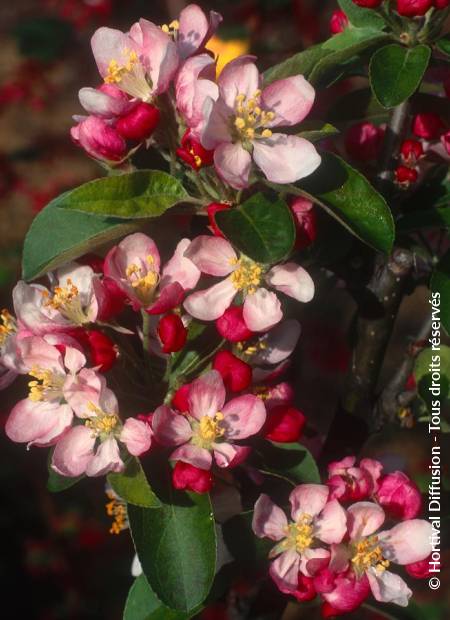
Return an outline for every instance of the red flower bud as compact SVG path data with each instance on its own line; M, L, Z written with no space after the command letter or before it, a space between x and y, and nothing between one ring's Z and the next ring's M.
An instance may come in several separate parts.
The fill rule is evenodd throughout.
M220 203L211 203L207 208L207 210L210 227L214 235L220 237L225 237L221 231L218 227L215 220L215 215L217 212L226 210L230 208L230 204Z
M127 299L127 295L118 285L115 280L105 276L101 281L102 293L99 300L99 309L97 319L103 322L108 322L115 318L124 310Z
M198 170L202 167L211 165L213 162L213 155L214 151L205 149L198 140L195 139L191 134L190 130L187 130L181 140L181 146L176 151L177 156L181 158L184 162L190 166L195 170Z
M333 34L337 34L343 32L348 25L348 19L345 13L341 10L335 10L332 14L330 21L330 32Z
M175 393L172 399L172 405L181 413L186 413L189 409L189 403L188 399L190 388L190 384L188 383L181 386Z
M309 601L313 600L316 596L316 590L314 584L314 578L305 576L299 573L298 578L298 588L293 594L298 601L303 602Z
M345 139L345 148L352 159L362 162L367 162L376 159L379 153L383 140L384 130L369 122L359 122L348 129Z
M150 137L158 125L160 118L160 112L156 107L148 103L140 102L132 111L118 119L115 126L118 133L125 139L140 142Z
M443 145L446 150L447 154L449 154L450 156L450 131L441 136L441 141Z
M436 9L440 10L448 7L450 3L450 0L434 0L433 4Z
M247 340L254 335L252 331L247 328L243 318L243 310L242 306L230 306L216 322L216 327L220 335L231 342L238 342Z
M83 343L88 347L92 364L94 366L99 366L99 372L107 372L116 362L118 355L118 351L114 342L104 333L98 330L85 330L84 335L81 339Z
M175 489L193 491L197 493L205 493L209 492L212 486L212 475L210 471L198 468L188 463L177 461L172 473L172 482Z
M396 471L381 478L376 496L379 503L391 516L403 520L416 518L421 511L422 501L420 492L416 484L402 472Z
M353 3L361 7L368 8L376 8L382 4L383 0L353 0Z
M225 386L233 392L238 392L247 388L250 384L252 380L252 370L250 366L228 351L221 351L216 354L213 363L213 369L217 370L222 376Z
M162 344L162 349L164 353L171 353L176 352L182 349L186 342L187 336L187 330L178 314L170 313L161 318L158 325L158 334Z
M313 203L305 198L297 197L290 203L290 209L293 215L296 228L296 239L295 248L300 250L307 247L313 243L317 235L317 218Z
M415 116L412 123L412 131L417 137L429 140L437 139L444 130L444 126L440 117L434 113L420 113Z
M414 140L410 139L404 141L402 145L400 150L402 158L405 164L409 166L414 166L419 158L423 155L423 148L421 142Z
M296 442L300 438L306 419L302 412L293 407L284 405L273 407L270 412L264 428L266 438L273 441L284 443Z
M433 0L397 0L397 12L403 16L410 17L423 16L430 9L433 4Z
M419 579L427 578L431 574L430 570L430 566L431 556L421 561L405 565L405 569L410 576L414 578Z
M416 169L403 166L399 166L395 171L395 177L396 183L407 188L412 183L417 182L418 174Z
M96 274L103 274L104 258L93 253L88 253L79 258L75 261L82 265L86 265L91 267Z

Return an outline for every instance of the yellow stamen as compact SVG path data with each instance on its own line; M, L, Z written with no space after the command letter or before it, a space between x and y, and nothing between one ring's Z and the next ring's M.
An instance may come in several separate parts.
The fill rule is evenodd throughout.
M56 375L49 369L42 369L34 366L29 372L30 376L35 378L35 380L28 382L29 392L28 398L34 402L39 402L45 400L49 400L59 398L62 396L61 389L64 381L64 377Z
M210 441L215 441L219 437L223 436L225 429L220 427L224 417L221 412L217 412L214 417L207 416L203 416L200 421L199 426L199 434L201 438Z
M110 501L105 505L107 515L113 517L114 520L109 531L112 534L118 535L122 531L129 528L126 504L120 497L110 490L106 490L106 494Z
M293 523L286 528L286 532L287 536L283 545L287 548L294 548L299 553L303 553L306 549L310 548L314 541L312 519L311 515L305 513L302 515L297 523Z
M104 411L93 403L89 402L87 405L88 410L95 414L93 417L89 418L85 421L85 425L92 430L95 437L109 435L114 431L119 421L117 415L104 412Z
M267 138L272 137L272 131L266 126L275 119L275 113L272 111L266 111L262 109L260 103L261 91L257 90L252 97L247 98L245 94L238 94L235 98L235 105L234 107L236 115L233 122L236 137L245 143L254 139Z
M238 291L242 290L249 294L253 294L257 289L261 281L263 271L261 265L247 258L241 258L236 264L238 265L231 275L231 280L234 286Z
M138 61L138 57L135 51L131 50L128 50L124 53L128 54L128 60L124 65L120 65L115 59L110 60L108 67L107 74L104 79L104 83L113 84L120 83L125 74L131 73L135 65Z
M0 322L1 320L0 329L0 347L4 344L9 336L17 331L17 326L14 317L10 314L8 310L5 309L0 312Z
M378 543L378 536L370 536L358 542L355 547L354 555L351 561L355 571L359 576L371 567L375 567L377 571L381 572L385 570L389 567L390 562L383 557L382 550Z
M131 285L135 290L141 301L147 304L152 300L154 291L159 281L159 276L152 268L146 272L144 269L133 263L126 267L126 275ZM150 255L145 258L150 267L152 267L154 263L154 257Z

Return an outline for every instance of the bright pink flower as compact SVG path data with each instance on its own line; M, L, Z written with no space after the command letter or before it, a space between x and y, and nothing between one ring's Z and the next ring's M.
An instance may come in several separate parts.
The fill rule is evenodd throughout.
M417 137L428 140L437 140L444 131L444 125L441 119L437 114L429 112L430 113L421 113L414 116L412 123L412 131Z
M344 572L336 573L329 571L330 577L330 582L326 590L319 590L325 602L322 608L322 616L326 618L347 614L358 608L370 594L370 587L369 582L365 574L359 577L350 569ZM314 579L314 584L318 589L318 580Z
M39 284L27 284L23 281L19 281L13 291L13 299L16 316L22 328L29 330L32 334L41 335L48 333L66 332L71 330L75 327L96 321L98 314L99 300L101 296L100 280L90 267L69 263L64 267L57 270L56 274L51 276L54 284L50 290Z
M127 95L113 84L103 84L98 88L83 87L78 94L80 103L88 114L106 119L114 119L127 113L136 105L130 101Z
M84 355L74 348L66 347L64 357L58 349L39 337L31 337L20 340L21 356L24 364L33 380L29 382L30 393L26 399L19 401L12 410L5 427L7 436L13 441L42 447L52 445L65 433L72 423L74 407L74 401L79 395L72 389L73 381L79 374L84 375L82 368L86 362Z
M359 580L366 574L373 595L377 601L395 603L401 606L407 606L412 593L402 578L388 570L391 563L405 565L424 560L431 552L431 535L432 527L429 522L416 519L404 521L391 529L376 533L386 520L384 510L378 505L371 502L358 502L347 509L349 543L332 547L332 558L330 562L330 570L341 572L351 568ZM334 592L321 594L334 607L338 607Z
M289 206L294 218L296 229L296 240L295 247L300 250L304 249L313 243L317 235L317 218L313 203L310 201L302 197L296 197L291 202Z
M262 401L253 395L246 395L235 398L225 404L225 388L220 374L213 370L198 378L190 384L188 399L189 410L183 415L175 412L165 405L161 406L155 411L152 422L156 440L164 446L178 446L170 458L175 461L182 461L206 470L211 469L213 459L219 467L236 466L247 457L250 449L233 442L244 439L257 433L264 424L266 415Z
M208 111L213 101L217 100L219 94L218 87L215 82L216 66L215 60L208 54L202 54L188 59L183 65L177 75L175 83L176 105L189 130L189 135L198 140L205 126Z
M141 142L151 137L157 127L160 119L160 113L157 107L147 103L140 102L129 112L118 119L115 125L116 130L123 139Z
M226 203L212 203L207 206L207 211L209 222L209 227L212 233L216 236L224 238L224 234L221 231L217 225L215 218L216 213L222 211L229 210L231 207L231 205Z
M255 332L268 330L279 322L282 317L281 305L276 295L270 292L264 287L265 283L299 301L306 302L311 300L314 294L314 284L311 278L303 268L293 263L277 265L268 270L262 265L242 255L238 257L230 243L225 239L203 235L194 239L184 254L204 273L215 276L229 276L224 280L205 290L193 293L186 298L184 305L189 314L201 320L215 320L222 316L239 292L244 295L243 318L248 328Z
M355 456L349 456L340 461L332 462L328 467L329 478L327 482L330 489L330 497L338 499L341 501L357 501L370 498L375 493L378 488L378 481L382 471L382 463L371 459L362 459L358 467L355 466L356 460Z
M216 327L220 335L231 342L242 342L251 338L255 333L248 329L243 318L243 306L231 306L226 309L222 316L216 320Z
M174 36L180 58L184 59L197 53L202 51L209 40L215 33L222 20L222 16L218 13L210 10L209 19L198 5L194 4L190 4L181 11L178 21L168 27L162 26L165 31L173 31Z
M361 122L350 127L347 132L345 138L345 148L352 159L365 163L378 157L382 144L385 130L369 122Z
M214 358L212 367L220 373L226 387L233 392L239 392L248 388L252 380L252 367L228 351L224 350L225 351L219 351Z
M348 19L346 15L343 11L338 9L333 12L330 19L330 30L331 34L337 34L343 32L347 28L348 24Z
M175 43L168 34L154 24L144 19L140 19L138 23L134 23L127 34L115 29L103 27L98 29L94 34L91 41L92 49L99 72L104 79L105 83L115 85L130 96L147 103L151 102L155 96L166 91L178 68L179 58Z
M162 317L159 321L157 331L158 329L158 335L162 344L162 351L165 353L171 353L179 351L184 347L187 337L187 330L178 314L170 313Z
M292 521L288 521L283 511L271 501L267 495L261 495L255 505L252 526L255 535L261 538L266 537L278 542L270 553L270 557L275 559L270 568L270 574L280 591L289 594L295 593L298 587L298 578L299 572L307 577L312 577L329 563L330 553L322 544L341 543L346 531L347 518L345 511L335 499L328 502L328 489L325 485L315 484L303 484L295 488L290 495L291 513Z
M433 4L433 0L397 0L397 12L403 16L410 17L423 16L430 9Z
M207 493L211 490L213 481L211 471L199 468L182 461L176 461L172 474L172 482L175 489L182 490L186 490L198 493Z
M310 175L320 164L321 160L313 144L297 136L271 132L273 128L296 125L306 117L312 106L315 95L313 87L300 75L278 80L261 90L261 79L253 57L243 55L227 64L218 78L219 96L217 100L209 99L211 110L200 139L206 149L214 149L214 161L217 172L224 181L237 189L248 187L252 159L269 180L276 183L290 183Z
M107 162L116 163L124 159L127 153L127 147L125 141L119 134L115 128L102 119L94 116L89 116L81 121L71 129L71 136L75 143L81 147L92 157L99 160Z
M184 134L181 140L181 147L177 148L176 151L177 156L192 168L197 171L202 167L211 165L213 162L213 151L205 149L197 139L193 135L191 131L187 130Z
M268 416L264 430L264 435L266 439L277 442L285 443L298 442L301 436L303 428L306 422L306 419L303 413L294 407L285 405L280 405L272 408Z
M189 243L186 239L180 241L173 256L168 262L160 275L160 257L159 252L153 240L142 233L134 233L124 239L110 250L105 259L105 275L113 279L127 295L136 311L141 307L151 314L161 314L179 305L186 290L194 287L199 279L200 273L194 264L184 256L184 252Z
M422 500L420 491L415 483L402 472L396 471L381 478L376 495L377 500L387 513L396 518L403 520L416 518L422 509Z

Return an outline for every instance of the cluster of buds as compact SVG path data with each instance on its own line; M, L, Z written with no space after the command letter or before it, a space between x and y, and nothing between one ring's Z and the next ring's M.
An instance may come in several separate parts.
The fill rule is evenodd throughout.
M409 574L415 578L429 576L428 558L431 553L431 523L417 518L421 511L421 495L414 483L401 471L384 474L381 462L366 458L356 465L356 457L347 457L341 461L329 464L327 484L303 484L294 488L289 497L291 519L287 518L283 510L274 504L267 495L261 495L255 505L253 520L253 531L258 537L271 539L277 543L268 556L273 560L270 567L270 575L281 592L293 596L300 602L309 601L319 596L323 599L322 617L333 617L347 614L358 608L371 593L377 601L407 606L412 593L404 580L391 570L395 564L404 566Z
M395 9L398 14L402 16L411 18L424 16L432 7L437 10L441 10L449 6L450 0L396 0ZM381 6L384 0L353 0L354 4L366 8L375 9Z

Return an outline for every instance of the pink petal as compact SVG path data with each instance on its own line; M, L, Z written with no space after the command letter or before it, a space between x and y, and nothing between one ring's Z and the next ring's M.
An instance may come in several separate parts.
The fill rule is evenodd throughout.
M88 113L108 119L118 116L129 110L132 106L125 95L120 91L124 96L120 98L111 95L99 89L87 87L80 89L78 95L80 103Z
M310 578L328 566L330 558L330 551L323 548L313 548L315 549L308 548L301 554L300 567L300 572Z
M248 99L252 98L260 87L260 79L259 72L254 62L255 56L240 56L227 64L223 69L218 80L220 95L230 110L234 110L236 97L241 94L245 95Z
M269 571L270 575L280 591L287 594L293 593L298 587L298 578L300 558L295 550L291 550L284 552L272 562Z
M286 537L286 529L288 525L288 521L283 510L273 503L269 496L261 494L254 506L254 510L252 522L252 527L254 534L260 538L268 538L275 541L279 541Z
M294 319L288 319L283 321L270 330L267 334L261 337L260 340L264 345L252 358L252 364L276 364L288 358L294 350L298 342L301 332L301 327L299 322Z
M179 58L176 45L172 39L157 26L151 22L145 19L139 19L139 25L142 35L142 61L147 70L152 82L152 90L153 94L161 94L167 90L171 81L174 77L179 65Z
M83 425L73 427L69 432L68 431L57 444L53 453L52 460L52 469L63 476L74 477L79 476L85 472L88 464L94 455L93 451L95 440L91 430Z
M66 331L74 326L70 322L63 318L58 311L44 305L46 297L49 293L45 287L34 284L28 285L23 281L19 281L13 289L13 298L15 314L20 324L31 332L36 335L44 335L48 333Z
M120 441L125 444L129 453L135 456L138 456L148 451L151 445L152 433L150 425L140 420L133 418L127 418L120 435Z
M330 570L336 573L342 573L347 569L352 556L351 550L347 544L344 543L340 544L335 544L331 545L331 556L329 566Z
M68 346L65 351L64 364L69 371L74 374L80 371L86 363L86 358L83 353L76 349Z
M334 589L330 592L322 592L321 595L325 601L341 612L350 612L358 608L370 593L370 588L368 580L365 574L359 580L352 571L344 574L339 574L336 576Z
M64 384L63 389L64 397L76 415L80 418L86 418L91 416L92 414L88 407L89 402L98 405L101 390L105 387L106 382L104 377L91 369L82 369L77 376L69 377Z
M305 269L294 263L284 263L286 264L274 266L266 275L265 278L268 283L276 289L294 298L301 302L308 302L314 297L314 283L312 279Z
M214 458L218 466L222 468L235 467L242 463L248 456L251 451L251 449L245 446L241 446L226 442L222 442L220 443L214 443L212 447L213 447Z
M226 426L225 437L228 439L243 439L256 434L262 427L266 419L266 411L262 400L256 396L248 394L233 399L226 404L221 410L224 416L224 421Z
M210 150L215 148L222 143L232 143L232 135L230 129L230 123L233 117L233 110L227 107L223 100L219 98L216 102L216 93L210 95L205 97L202 103L200 112L203 119L198 129L200 137L200 141L203 147Z
M214 163L216 171L221 179L235 189L243 189L249 186L249 177L251 166L251 154L243 148L239 141L235 143L222 143L214 150Z
M383 523L385 519L385 514L382 508L372 502L357 502L348 508L348 532L351 539L357 539L372 535Z
M42 337L31 337L22 339L18 342L18 346L23 362L28 369L39 368L48 370L60 375L66 375L61 354L56 347L48 343Z
M315 99L315 91L311 84L301 75L297 75L288 78L275 81L263 89L261 100L264 107L276 113L274 120L269 125L270 127L289 126L299 123L309 114Z
M0 361L0 390L5 389L10 386L18 375L18 373L12 370L7 369Z
M298 136L281 134L273 134L272 137L253 141L253 158L256 164L262 171L268 180L280 184L291 183L308 176L317 169L321 162L321 158L313 144Z
M106 76L108 72L108 67L111 60L115 60L120 65L125 65L128 61L127 50L132 51L138 51L138 47L130 37L118 30L105 27L100 27L94 34L91 40L91 44L92 50L99 72L102 77Z
M381 602L391 602L403 607L408 606L409 600L413 593L401 577L386 570L378 572L373 566L366 572L372 593L375 599Z
M197 284L201 274L199 268L184 254L190 245L191 241L185 238L180 241L177 246L174 254L170 260L165 265L162 271L161 286L176 282L180 284L184 290L194 289Z
M413 519L401 522L389 530L381 532L378 536L383 550L384 557L389 560L402 565L408 564L424 560L432 552L431 542L432 526L430 522L419 519Z
M179 460L190 464L201 469L208 470L211 468L212 462L212 457L210 452L203 448L189 444L182 445L171 454L170 459L177 461Z
M152 427L156 440L163 445L168 446L176 446L188 442L192 435L192 430L188 421L184 416L174 413L169 407L162 405L155 410L152 420Z
M146 309L146 313L153 315L163 314L181 304L184 296L184 290L178 282L173 282L161 288L160 286L158 299Z
M290 494L289 499L291 506L291 513L293 521L298 521L302 514L306 514L313 517L319 514L323 509L327 502L329 491L327 485L313 484L303 484L296 487Z
M190 244L184 253L185 257L194 263L201 272L211 275L224 277L230 274L236 268L237 256L231 244L226 240L219 237L207 235L202 235L195 238Z
M6 422L5 429L6 434L12 441L20 443L36 444L41 446L53 444L70 425L73 417L70 407L56 403L50 403L45 401L39 402L34 402L28 399L23 399L17 403L11 412Z
M222 316L225 311L230 305L237 292L235 287L229 278L228 278L205 290L196 292L188 296L184 302L184 307L189 314L195 318L206 321L215 320Z
M183 65L177 75L175 86L176 99L177 107L189 127L196 127L203 119L203 111L206 97L216 100L218 96L218 90L217 86L214 82L216 69L215 60L208 54L201 54L187 60Z
M209 29L209 23L202 9L197 4L190 4L181 11L179 18L179 26L177 44L179 54L182 59L186 58L192 55L202 46Z
M258 288L254 294L246 296L243 308L243 318L248 328L252 331L256 332L269 330L281 320L283 315L280 302L276 295L264 288Z
M225 389L221 375L215 370L211 370L198 378L191 383L188 396L189 410L190 415L199 421L204 416L208 416L212 417L222 410L225 400Z
M106 440L101 443L97 449L94 456L88 461L86 468L86 475L92 477L104 475L109 472L121 472L124 468L124 464L121 458L118 444L115 438L110 435Z
M346 512L337 500L332 500L326 504L319 516L315 521L315 534L318 539L328 544L336 544L341 542L347 530L347 519Z

